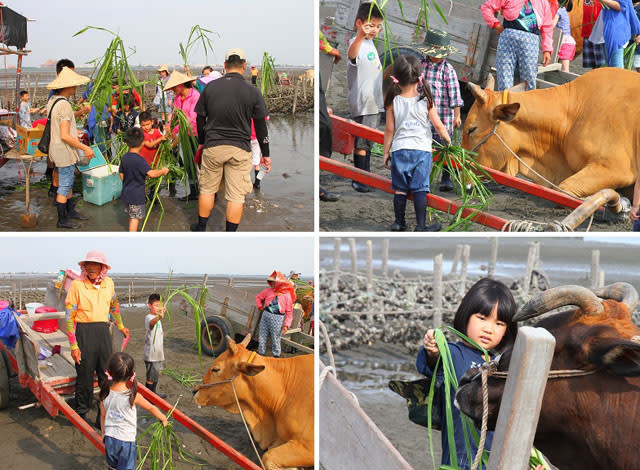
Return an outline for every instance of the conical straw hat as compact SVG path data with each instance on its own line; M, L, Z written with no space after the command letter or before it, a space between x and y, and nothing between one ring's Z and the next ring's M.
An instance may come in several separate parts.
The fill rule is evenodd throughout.
M165 90L168 90L178 85L195 80L195 78L191 76L176 70L172 72L167 82L164 87Z
M90 80L89 78L76 73L76 72L65 66L55 79L46 86L46 88L52 90L56 90L87 84Z

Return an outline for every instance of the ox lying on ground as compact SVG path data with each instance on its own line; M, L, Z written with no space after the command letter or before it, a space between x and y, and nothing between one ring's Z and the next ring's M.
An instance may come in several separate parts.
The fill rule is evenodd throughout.
M216 405L233 414L239 414L230 380L232 380L245 418L256 441L263 450L268 449L262 457L267 470L296 467L314 467L314 395L313 354L284 358L271 358L253 354L245 348L250 340L250 334L238 345L227 335L227 350L215 359L203 380L203 384L196 386L194 401L201 406Z
M478 149L477 161L481 164L513 176L520 174L542 185L549 186L513 156L495 135L488 136L497 123L496 133L527 165L566 192L577 197L587 197L604 188L618 189L633 185L637 176L640 151L640 115L637 111L639 105L640 74L617 68L604 68L591 71L562 86L519 93L508 93L506 103L502 105L503 93L493 91L492 79L485 90L469 82L469 87L476 99L465 121L462 144L465 149L474 149L485 137L490 136Z
M605 469L628 470L640 468L640 456L637 445L640 440L640 426L637 421L640 410L640 350L640 329L632 323L630 314L638 303L638 294L630 284L620 283L595 291L602 300L585 288L572 286L551 289L541 294L521 308L513 319L520 321L566 305L580 305L578 309L555 314L541 320L535 326L546 328L557 340L551 370L563 370L576 369L594 371L592 375L549 379L546 386L534 443L559 469L601 470ZM482 416L482 389L478 369L470 369L462 379L456 397L457 404L463 412L479 423ZM488 427L494 429L505 383L504 379L488 377L489 404ZM509 349L499 359L498 370L508 370L511 353Z

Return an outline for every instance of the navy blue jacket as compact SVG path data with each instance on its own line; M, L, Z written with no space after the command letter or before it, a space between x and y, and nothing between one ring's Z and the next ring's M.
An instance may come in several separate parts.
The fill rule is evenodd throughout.
M448 342L457 379L460 380L467 370L473 367L478 367L484 363L484 359L480 351L461 342L452 343ZM454 428L454 437L458 461L458 467L462 469L471 469L472 462L468 461L460 412L454 405L455 391L452 387L451 394L451 404ZM441 434L442 442L442 465L451 465L449 453L450 448L446 428L445 396L442 367L438 366L437 376L440 380L440 392L442 397L441 408L442 423L443 427ZM416 364L418 372L430 378L434 374L427 362L427 355L423 345L417 355ZM488 430L484 450L490 450L494 432ZM477 447L469 435L471 458L475 458ZM477 430L479 436L481 431Z

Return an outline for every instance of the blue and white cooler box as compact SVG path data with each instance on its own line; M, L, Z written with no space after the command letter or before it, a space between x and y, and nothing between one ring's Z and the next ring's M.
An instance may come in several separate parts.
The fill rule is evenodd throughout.
M94 150L95 155L87 166L77 166L78 170L82 173L83 191L83 199L88 202L100 206L119 198L122 191L122 182L118 171L119 167L107 163L98 146L94 145L90 147Z

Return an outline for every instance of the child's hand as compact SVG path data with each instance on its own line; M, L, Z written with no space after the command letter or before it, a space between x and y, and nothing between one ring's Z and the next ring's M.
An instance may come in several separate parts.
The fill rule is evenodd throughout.
M161 422L163 425L163 427L166 427L169 423L168 418L165 416L161 421Z
M167 140L167 136L168 135L164 134L159 138L159 141L165 141Z
M456 128L460 128L462 124L460 116L456 116L454 120L454 127Z
M386 168L390 168L390 160L391 156L390 154L386 154L384 157L384 165Z
M426 351L429 356L435 356L439 355L439 350L435 338L435 332L433 329L429 329L425 335L423 344Z

